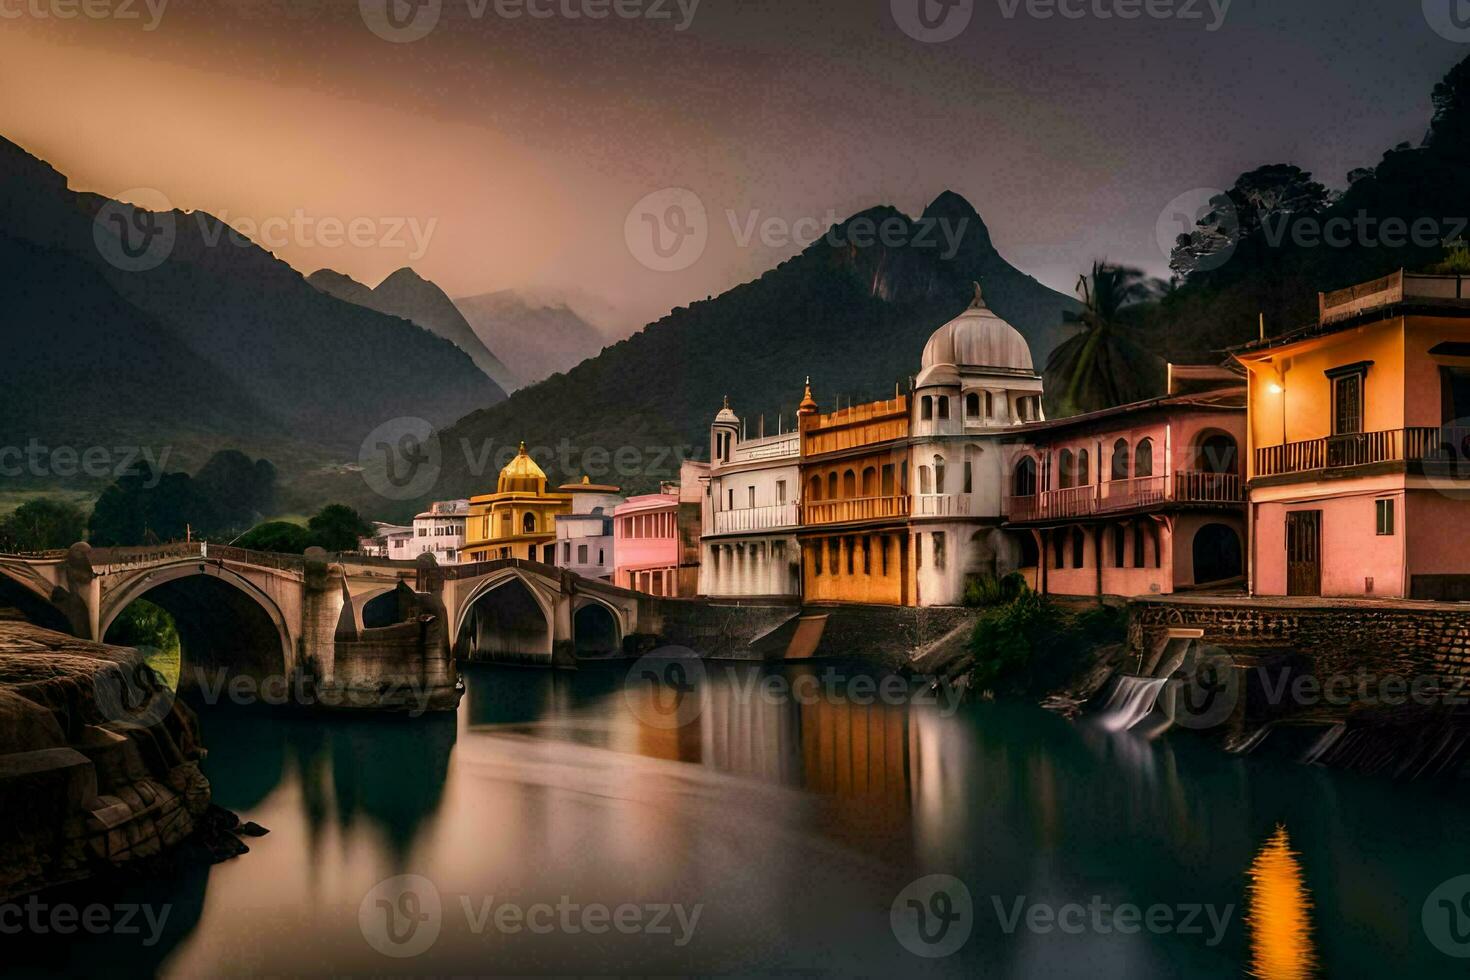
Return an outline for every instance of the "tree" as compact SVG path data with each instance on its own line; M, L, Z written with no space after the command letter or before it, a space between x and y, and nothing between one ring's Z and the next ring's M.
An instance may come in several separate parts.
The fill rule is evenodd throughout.
M1081 330L1055 348L1046 366L1046 385L1048 392L1061 392L1052 399L1053 414L1063 416L1093 411L1140 400L1157 391L1161 365L1159 359L1141 346L1131 335L1134 328L1124 319L1127 308L1153 300L1163 286L1147 278L1141 270L1095 262L1090 276L1080 276L1077 290L1085 308L1079 313L1064 313L1064 322L1081 325Z
M356 551L361 538L373 536L373 529L354 509L342 504L329 504L307 522L313 544L331 552Z
M47 498L40 498L23 504L12 513L0 520L0 549L9 552L30 552L65 548L85 538L87 518L80 508L68 502Z
M201 490L213 503L215 525L201 530L214 535L234 534L249 528L274 510L277 469L266 459L254 460L238 450L222 450L214 454L196 474L195 479Z
M1333 203L1333 195L1309 173L1289 164L1274 164L1260 167L1240 175L1231 189L1210 199L1208 210L1197 218L1195 230L1179 236L1170 259L1170 269L1185 279L1221 268L1232 258L1241 244L1261 235L1273 249L1291 240L1287 235L1291 221L1319 215Z
M315 543L311 533L300 525L282 521L274 521L261 524L253 528L240 537L235 543L239 547L252 550L285 554L301 554L310 546Z

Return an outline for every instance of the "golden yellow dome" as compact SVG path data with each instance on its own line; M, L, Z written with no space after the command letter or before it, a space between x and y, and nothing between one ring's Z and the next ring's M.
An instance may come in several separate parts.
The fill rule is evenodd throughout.
M527 452L524 440L519 445L518 454L500 471L497 490L502 493L515 492L544 493L547 478L544 472Z

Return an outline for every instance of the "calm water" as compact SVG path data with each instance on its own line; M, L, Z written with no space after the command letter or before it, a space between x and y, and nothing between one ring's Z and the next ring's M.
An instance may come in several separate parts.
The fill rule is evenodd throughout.
M676 728L664 713L679 692L640 687L628 698L620 671L543 672L487 668L468 671L468 693L457 717L413 722L322 720L212 711L202 716L216 801L271 829L244 858L105 898L170 905L161 941L144 949L140 937L71 938L48 955L65 958L58 973L153 972L169 975L806 974L1131 977L1463 976L1467 963L1437 951L1421 926L1421 907L1441 881L1470 871L1462 796L1444 789L1405 787L1266 760L1238 761L1180 735L1152 743L1067 722L1028 705L980 705L952 714L935 705L855 705L866 689L793 699L751 690L760 670L742 667L689 679ZM912 915L895 928L889 909L906 886L927 875L950 875L967 885L968 900L950 885L940 905L926 892L919 907L956 917L946 933L927 920L939 943L970 933L948 958L918 958ZM431 895L363 901L381 880L422 875L438 899L437 936L420 956L387 958L364 937L396 917L395 939L431 915ZM582 931L579 911L603 904L668 932ZM543 910L536 933L506 917L538 905L576 904L563 928ZM1122 930L1162 905L1175 926ZM1045 916L1060 909L1065 930Z

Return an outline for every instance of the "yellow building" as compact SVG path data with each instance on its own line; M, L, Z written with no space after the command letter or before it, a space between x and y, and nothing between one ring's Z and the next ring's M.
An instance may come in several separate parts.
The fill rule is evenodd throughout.
M556 517L572 512L572 493L547 493L547 476L526 451L525 443L521 443L517 456L500 472L496 492L471 498L463 555L466 562L491 561L508 558L518 558L554 564Z

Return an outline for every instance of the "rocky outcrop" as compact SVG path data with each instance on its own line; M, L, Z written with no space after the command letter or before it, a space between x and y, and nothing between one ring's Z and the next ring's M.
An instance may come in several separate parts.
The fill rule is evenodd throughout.
M16 620L0 620L0 899L115 869L163 854L189 837L210 806L210 788L198 765L203 756L194 715L164 687L135 650L87 642Z

